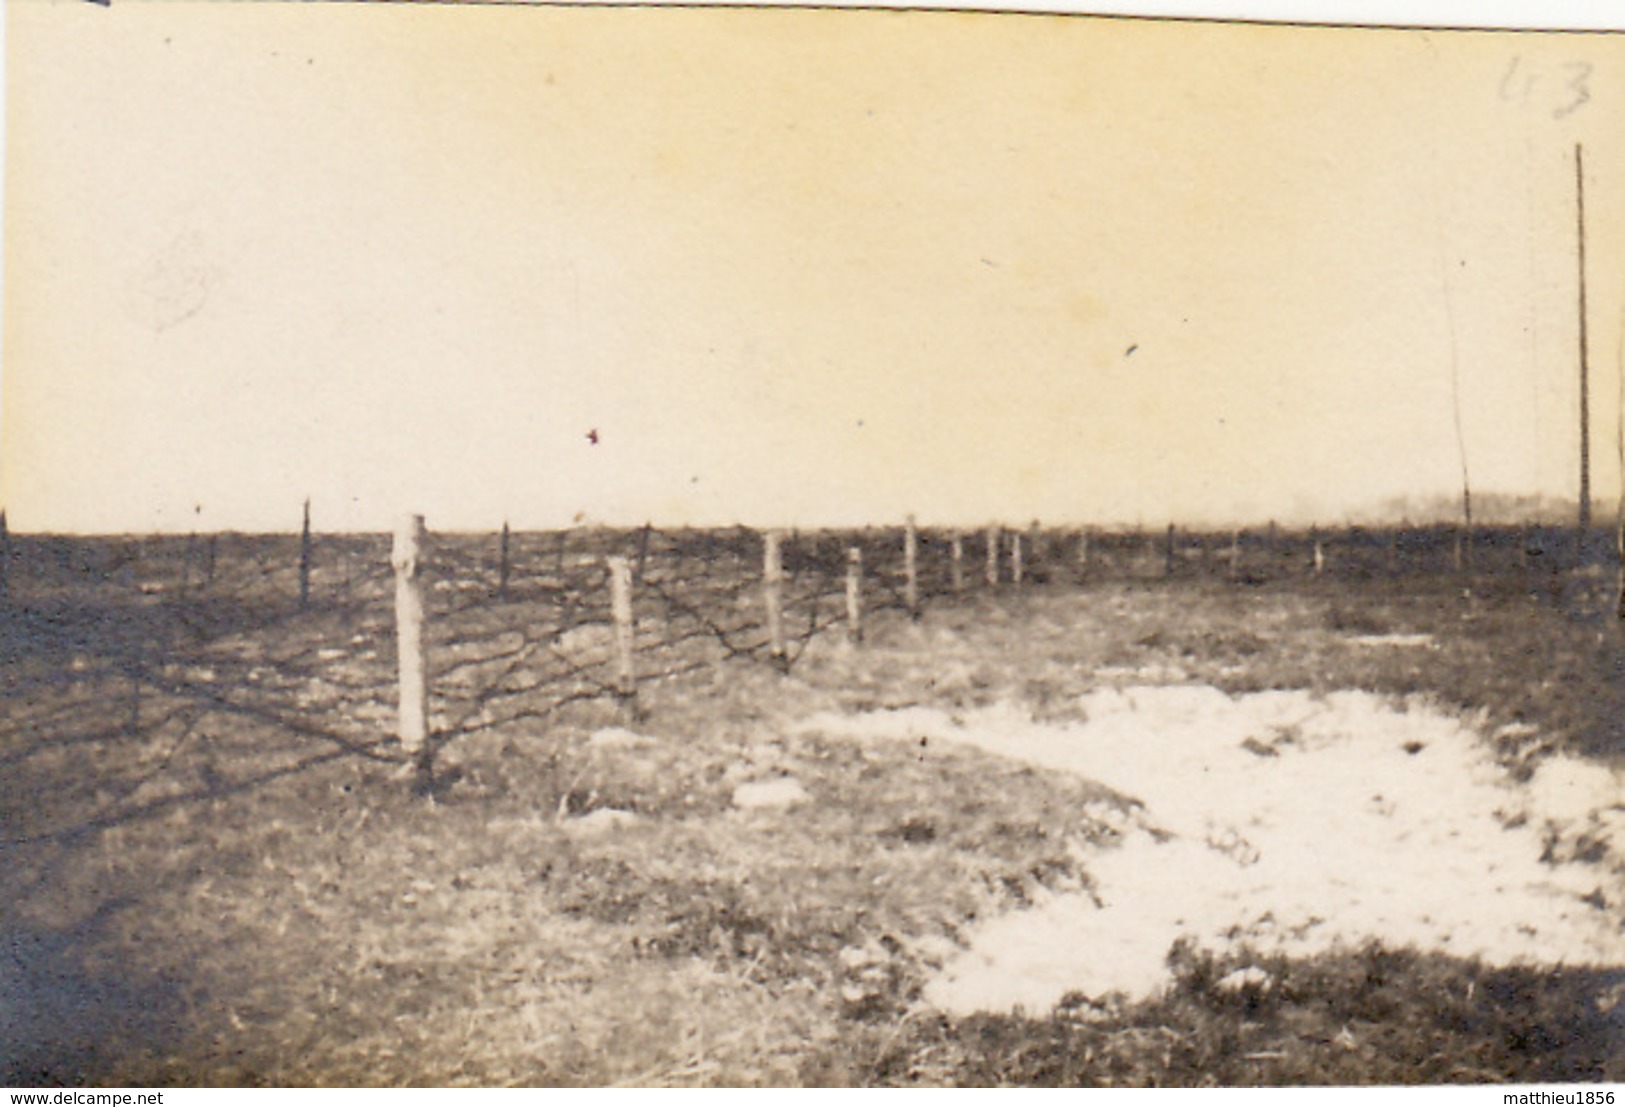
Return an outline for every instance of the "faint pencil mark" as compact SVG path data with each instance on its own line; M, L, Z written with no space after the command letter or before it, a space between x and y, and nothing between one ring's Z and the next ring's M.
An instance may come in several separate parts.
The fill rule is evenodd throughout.
M196 315L206 303L215 275L207 260L201 237L195 233L181 233L170 240L145 267L136 272L128 287L130 305L138 319L156 332L163 332Z
M1571 62L1564 67L1574 75L1566 87L1576 97L1566 105L1554 110L1552 114L1554 119L1561 119L1579 109L1591 99L1589 81L1592 71L1591 63L1584 62Z
M1523 86L1521 92L1514 91L1513 82L1522 67L1522 55L1514 55L1500 83L1499 95L1502 100L1510 102L1514 101L1527 102L1538 79L1533 75L1526 75L1523 79Z

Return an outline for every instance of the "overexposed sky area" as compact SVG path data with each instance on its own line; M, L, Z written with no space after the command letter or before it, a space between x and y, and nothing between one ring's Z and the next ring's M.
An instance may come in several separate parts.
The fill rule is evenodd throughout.
M1599 500L1616 496L1625 248L1625 35L1288 28L1087 17L913 12L258 3L10 0L7 15L4 415L0 492L14 530L294 529L307 494L322 529L383 529L407 509L440 528L553 527L575 519L676 524L982 523L1342 521L1393 499L1460 496L1457 409L1474 491L1574 496L1578 479L1575 143L1584 143L1595 479Z

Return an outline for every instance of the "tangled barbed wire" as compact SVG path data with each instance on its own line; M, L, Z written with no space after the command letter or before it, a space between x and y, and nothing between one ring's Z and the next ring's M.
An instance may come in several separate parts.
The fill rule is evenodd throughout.
M395 737L395 649L388 537L324 534L303 551L298 536L224 535L129 538L7 538L8 589L0 645L0 778L16 790L61 773L29 772L32 764L71 755L81 762L61 819L21 818L25 804L0 804L0 844L71 835L259 784L339 757L402 765L407 759ZM774 642L765 602L764 535L755 531L644 528L491 534L439 534L429 542L425 575L432 741L436 749L474 734L546 723L570 704L624 704L627 691L618 679L607 561L622 556L633 566L633 668L639 681L668 680L730 664L795 667L812 640L847 625L848 550L858 550L864 612L908 612L999 586L1209 576L1249 584L1315 573L1374 576L1459 571L1461 535L1450 527L1211 533L922 529L914 533L913 582L904 527L785 534L782 541L781 642ZM1499 557L1499 572L1530 571L1572 539L1557 528L1525 528L1474 538L1481 570Z

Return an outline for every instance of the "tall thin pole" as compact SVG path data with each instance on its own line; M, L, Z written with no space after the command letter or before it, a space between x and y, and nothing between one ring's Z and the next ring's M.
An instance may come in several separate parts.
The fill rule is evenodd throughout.
M1591 523L1590 442L1588 350L1583 171L1583 147L1577 143L1575 149L1575 163L1577 198L1579 357L1580 387L1580 436L1579 543L1577 560L1582 566L1585 558L1586 539Z

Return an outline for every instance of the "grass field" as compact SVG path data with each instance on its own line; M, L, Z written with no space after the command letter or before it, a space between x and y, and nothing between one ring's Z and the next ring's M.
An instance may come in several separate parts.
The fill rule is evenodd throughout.
M787 674L708 638L666 634L675 663L642 684L637 718L603 697L565 695L470 726L439 748L431 774L413 772L390 741L392 649L386 608L320 603L289 613L245 585L175 608L161 591L115 603L111 584L32 600L16 589L0 678L0 904L0 1082L13 1084L402 1085L1248 1085L1625 1080L1625 796L1602 797L1564 822L1502 811L1512 844L1536 834L1555 881L1551 905L1603 934L1603 954L1586 962L1501 964L1371 933L1307 953L1238 941L1169 943L1164 984L1147 995L1070 993L1052 1010L950 1012L929 997L990 921L1098 890L1147 797L965 742L846 734L834 721L924 709L954 720L992 712L1039 727L1087 724L1091 696L1113 688L1212 687L1234 700L1265 690L1370 691L1402 717L1455 719L1514 791L1554 761L1625 773L1625 645L1602 578L1480 579L1467 597L1457 576L1324 576L1047 579L931 601L918 621L893 607L875 612L858 647L832 632L809 636ZM435 648L454 666L475 640L500 653L555 602L517 581L512 599L481 606Z

